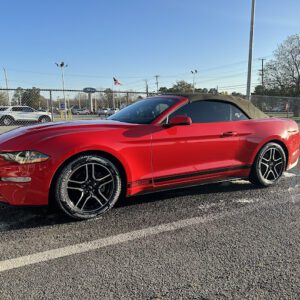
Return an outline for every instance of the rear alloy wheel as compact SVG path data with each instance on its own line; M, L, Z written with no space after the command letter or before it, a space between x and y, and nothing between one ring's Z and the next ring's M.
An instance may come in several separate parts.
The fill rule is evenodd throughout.
M72 161L65 166L58 177L56 195L56 200L60 208L67 214L73 218L78 219L89 219L97 216L111 209L120 197L122 190L122 179L119 170L111 160L97 155L84 155Z
M51 121L50 117L46 116L43 116L39 118L39 122L42 123L46 123Z
M271 142L265 145L259 152L257 156L250 175L250 181L255 184L262 186L269 186L275 183L279 180L283 173L286 167L286 155L284 150L279 144Z
M4 116L6 117L3 117L2 121L3 125L8 126L12 125L14 121L14 120L13 118L9 116Z

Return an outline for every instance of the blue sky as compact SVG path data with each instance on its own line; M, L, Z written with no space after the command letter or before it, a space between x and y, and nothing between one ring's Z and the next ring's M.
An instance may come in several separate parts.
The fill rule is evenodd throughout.
M123 83L121 89L144 90L144 79L148 79L151 91L155 89L154 75L159 74L160 86L169 86L177 80L183 79L192 82L190 70L197 69L199 73L196 79L197 87L214 87L218 85L222 89L234 90L245 92L251 0L113 0L47 0L10 0L1 2L1 16L0 20L1 32L0 65L8 70L9 87L24 87L59 88L61 84L59 70L53 63L63 60L70 65L66 70L66 88L80 88L91 86L99 88L111 87L113 75ZM300 0L257 0L254 51L253 84L258 81L259 57L270 59L273 51L288 35L300 33ZM0 86L4 87L4 77L1 67Z

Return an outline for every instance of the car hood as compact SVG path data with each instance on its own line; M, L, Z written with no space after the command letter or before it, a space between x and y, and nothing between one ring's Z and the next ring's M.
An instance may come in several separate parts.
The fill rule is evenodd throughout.
M137 124L122 123L122 122L107 120L100 121L70 121L50 123L45 124L22 127L9 131L0 135L0 151L14 150L17 144L21 144L23 149L25 144L29 145L36 143L37 140L41 141L52 137L87 132L104 132L113 130L124 129L129 128L133 126L137 126ZM10 149L10 145L14 145L14 149Z

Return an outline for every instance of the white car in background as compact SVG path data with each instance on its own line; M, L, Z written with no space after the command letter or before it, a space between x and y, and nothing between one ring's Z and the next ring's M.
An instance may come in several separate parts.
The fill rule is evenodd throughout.
M28 106L0 106L0 121L2 125L8 126L13 124L17 122L38 122L42 123L49 122L52 120L51 115L51 113L44 111L38 111Z

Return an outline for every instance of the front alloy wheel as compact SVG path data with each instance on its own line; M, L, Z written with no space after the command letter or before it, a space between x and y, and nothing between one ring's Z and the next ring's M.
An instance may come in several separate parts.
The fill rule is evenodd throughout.
M275 183L279 180L283 173L286 167L286 155L283 149L279 144L271 142L265 145L259 152L257 156L250 175L250 181L256 184L263 186L267 186L271 185Z
M63 168L58 178L58 188L56 192L56 199L60 208L70 216L76 219L87 219L92 218L109 210L117 201L121 195L122 185L122 180L118 169L113 162L104 157L93 155L84 155L72 161Z

